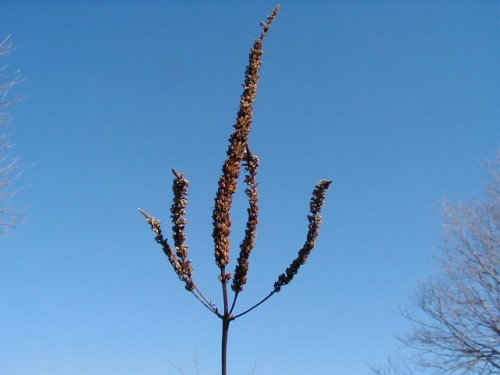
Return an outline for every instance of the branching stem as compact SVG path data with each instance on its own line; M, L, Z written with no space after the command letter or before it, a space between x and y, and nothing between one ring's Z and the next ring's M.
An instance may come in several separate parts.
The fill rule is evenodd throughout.
M276 291L272 291L264 298L259 302L250 308L239 314L236 314L238 315L232 317L232 320L234 320L248 313L256 308L262 304L269 299L272 295L276 293Z
M233 311L236 304L237 299L239 294L239 292L235 292L233 301L231 307L229 311L230 316L231 315Z
M162 232L159 220L149 215L146 211L139 209L155 234L155 241L159 243L178 277L185 285L185 289L192 293L202 305L222 320L221 361L222 375L227 375L227 353L229 328L231 321L247 314L265 302L283 287L291 282L301 266L305 264L310 253L314 247L321 221L320 211L325 199L325 193L331 181L321 180L317 183L311 199L308 231L305 243L293 261L278 278L271 292L256 304L237 315L233 315L239 294L244 288L247 281L250 254L254 248L258 222L258 184L256 178L260 159L250 151L248 139L253 119L253 109L260 72L263 40L279 10L279 4L261 25L262 29L260 36L254 43L249 55L249 62L245 72L244 90L240 98L240 106L234 126L234 131L230 137L226 160L223 165L216 195L212 218L214 228L212 234L215 247L215 261L220 271L219 280L221 284L223 299L223 308L220 312L218 307L203 295L195 283L186 241L185 227L188 221L186 217L188 181L182 173L172 170L175 177L172 188L174 197L170 211L172 224L173 246L168 243ZM233 274L226 272L230 259L231 210L242 166L246 170L245 183L247 187L245 191L249 202L248 212L245 234L240 246L240 254ZM231 304L228 295L228 283L232 281L231 288L234 293Z

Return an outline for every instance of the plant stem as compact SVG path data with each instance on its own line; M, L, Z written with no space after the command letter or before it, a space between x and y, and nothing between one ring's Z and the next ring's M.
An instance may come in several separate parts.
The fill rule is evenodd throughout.
M229 311L228 295L227 286L227 279L226 281L223 276L221 278L223 295L224 313L222 317L222 332L221 355L221 361L222 375L227 375L227 349L228 333L229 325L231 320L231 315ZM224 267L221 271L221 275L225 275L225 270Z
M231 315L234 309L239 293L240 292L235 292L233 301L231 307L229 311L229 315Z
M248 313L262 304L266 301L274 294L275 294L275 291L272 291L264 298L259 302L250 308L241 313L237 315L232 317L232 321L233 320L244 315Z
M222 320L222 340L221 357L222 371L222 375L227 375L227 348L228 332L230 321L229 316L225 315L223 319Z

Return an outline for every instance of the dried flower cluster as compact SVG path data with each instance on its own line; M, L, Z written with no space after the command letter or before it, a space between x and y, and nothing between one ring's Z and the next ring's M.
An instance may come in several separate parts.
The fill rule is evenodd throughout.
M232 285L232 290L237 293L241 291L247 280L247 275L249 267L249 256L255 244L256 231L258 220L258 200L256 176L259 163L258 157L252 154L249 148L247 148L245 163L245 167L247 174L245 178L245 182L247 185L245 192L249 199L248 217L245 232L245 236L240 246L240 253L237 264Z
M320 214L321 208L324 204L325 197L325 193L332 181L324 180L320 180L317 184L313 192L313 195L311 199L310 208L311 215L308 215L308 219L309 223L307 237L306 241L302 248L298 253L297 257L290 265L283 274L280 275L277 281L274 285L274 291L279 293L281 287L289 283L298 272L299 268L306 262L310 253L315 245L315 241L319 234L319 227L322 221Z
M171 209L172 226L175 251L174 253L162 234L159 221L140 209L155 234L155 239L162 247L179 278L185 283L185 288L194 294L202 304L223 321L222 340L222 374L226 375L226 357L228 328L231 321L249 312L267 300L283 286L291 282L301 266L305 263L315 244L321 222L320 212L325 200L325 193L332 181L320 180L313 191L310 206L309 224L306 241L297 257L277 280L272 291L263 299L250 308L234 316L233 311L238 295L246 284L249 267L249 258L255 244L259 208L256 176L259 165L259 158L251 152L248 142L248 137L251 129L253 114L253 107L256 96L262 56L262 43L279 10L279 5L273 11L265 22L261 23L262 31L260 36L254 43L249 55L249 63L245 72L245 79L238 112L233 132L229 139L229 146L227 150L227 157L222 168L222 174L219 179L212 218L214 227L213 232L215 261L220 271L219 278L221 282L224 305L222 311L204 297L195 284L193 278L193 272L188 256L188 249L185 232L188 182L181 173L173 170L175 178L173 184L174 199ZM242 167L245 171L246 194L248 198L247 220L245 234L240 246L240 251L233 277L226 269L230 260L231 207ZM234 293L232 304L229 305L227 283L232 279L231 289Z
M189 291L194 291L194 284L192 278L192 271L190 267L188 262L189 270L186 274L184 264L179 258L172 250L166 239L163 236L160 225L160 220L157 219L151 216L143 209L138 210L145 216L148 223L155 234L155 241L162 246L163 251L166 255L179 278L181 280L185 283L185 288Z
M186 237L185 232L185 226L187 223L187 219L185 218L187 203L187 189L190 182L186 179L185 179L183 174L179 173L175 169L171 169L175 177L173 185L174 200L171 209L171 216L173 225L172 229L175 248L177 257L182 268L182 273L191 279L193 272L188 259L188 248L185 244Z
M232 204L232 197L236 190L241 164L244 157L247 146L247 142L251 127L253 116L253 106L256 96L262 56L262 46L263 40L280 8L276 7L268 18L266 22L261 24L263 30L259 38L254 43L249 56L249 64L246 69L245 76L244 89L240 99L240 105L235 125L235 129L229 140L229 146L227 152L227 158L222 168L222 174L219 180L214 209L213 214L213 226L214 224L213 236L215 244L215 260L221 271L221 280L228 280L231 276L225 272L225 268L229 261L230 243L229 236L231 229L230 211Z

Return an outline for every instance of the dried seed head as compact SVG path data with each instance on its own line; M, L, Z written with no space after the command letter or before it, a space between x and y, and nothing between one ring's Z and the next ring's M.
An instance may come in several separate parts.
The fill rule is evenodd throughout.
M173 236L176 254L182 267L183 273L188 276L192 276L193 272L188 259L188 246L184 244L186 239L185 230L185 226L187 223L187 219L185 218L187 203L187 190L189 183L182 173L178 173L175 169L171 169L175 177L172 188L174 195L173 202L171 208L171 213Z
M245 168L247 172L245 179L247 186L245 192L249 199L248 217L245 232L245 236L240 246L240 253L235 271L235 275L233 280L232 289L237 293L241 291L246 283L249 264L248 260L255 243L256 231L258 220L258 200L256 176L259 164L259 160L256 155L252 155L250 150L247 146L245 158Z
M194 282L191 276L192 272L189 274L184 271L185 266L179 260L176 254L172 251L170 246L167 241L163 236L160 225L160 220L156 219L148 214L144 209L138 209L145 217L148 223L155 234L155 241L161 245L164 252L179 278L181 280L185 283L185 288L189 291L193 291L195 287ZM189 261L187 261L189 269L190 268Z
M311 215L308 215L308 219L309 223L306 241L302 248L298 253L297 257L290 265L285 272L280 275L274 285L274 292L280 292L281 287L291 282L293 278L298 272L300 267L305 264L311 251L314 247L316 238L318 237L319 229L322 219L320 215L321 208L324 204L325 198L325 193L332 181L324 180L320 180L316 185L310 203L310 209Z
M229 261L229 257L230 245L229 236L231 229L230 211L232 204L232 197L237 188L237 182L242 160L244 156L247 145L248 136L251 128L253 105L256 96L262 55L262 43L265 36L278 12L279 7L276 7L268 18L266 22L262 24L262 32L259 38L254 43L249 55L249 63L246 69L245 76L244 89L240 99L240 105L233 132L229 140L229 146L227 152L227 158L222 168L222 174L219 180L215 201L213 216L213 222L214 228L212 236L213 236L215 245L215 261L221 270L221 274L225 274L225 268Z

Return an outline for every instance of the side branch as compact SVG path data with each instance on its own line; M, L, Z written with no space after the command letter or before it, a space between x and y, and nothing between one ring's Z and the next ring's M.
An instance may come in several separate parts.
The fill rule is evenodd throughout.
M183 281L185 285L185 289L192 293L206 308L216 315L220 317L217 307L203 295L197 287L192 277L192 272L186 272L186 268L182 263L179 258L172 250L166 239L163 236L160 225L160 221L151 216L143 209L139 208L140 213L145 217L148 223L155 234L155 241L162 246L163 251L167 257L175 272L181 281Z
M249 267L249 257L255 245L256 230L258 222L258 196L257 189L258 185L256 181L257 170L259 165L259 160L257 156L252 154L248 146L247 147L245 161L245 168L247 172L245 179L245 183L247 184L247 188L245 191L249 201L248 216L246 225L245 236L240 246L240 253L235 270L235 274L231 288L237 295L243 288L247 281L247 275Z
M285 273L281 274L274 286L274 290L269 293L266 297L245 311L232 317L233 320L246 314L253 310L268 300L272 296L280 291L281 287L291 282L293 278L297 273L301 265L305 264L310 253L314 247L316 238L318 237L320 224L322 219L320 215L321 209L325 202L326 194L325 196L326 191L330 185L332 181L324 180L320 180L316 185L311 199L310 208L311 215L308 215L309 225L306 242L303 247L299 252L297 257L286 270Z
M190 278L192 277L193 271L188 258L188 247L185 243L186 239L185 231L185 227L187 223L186 217L185 219L187 203L187 190L189 183L182 173L178 173L175 169L171 169L175 177L172 188L174 196L171 208L171 217L173 226L172 227L174 243L177 257L182 268L182 273Z
M157 219L151 216L143 209L139 208L139 210L143 215L146 219L151 228L155 234L155 241L162 246L163 251L169 260L176 274L178 275L179 279L185 283L185 288L189 291L193 291L194 285L191 275L184 272L184 269L181 262L176 254L172 250L166 239L163 236L160 225L160 220Z
M276 293L275 291L272 291L264 298L253 306L239 314L236 315L232 317L232 321L233 320L242 316L248 313L256 308L262 304L269 299L272 295Z
M322 219L320 213L326 197L325 193L332 181L324 180L320 180L316 185L311 199L310 208L311 215L308 215L308 219L309 223L306 241L302 248L298 253L297 257L290 265L285 272L280 275L274 285L274 292L279 292L283 286L291 282L294 277L298 272L300 268L307 260L310 253L315 245L315 241L319 234L319 229Z

